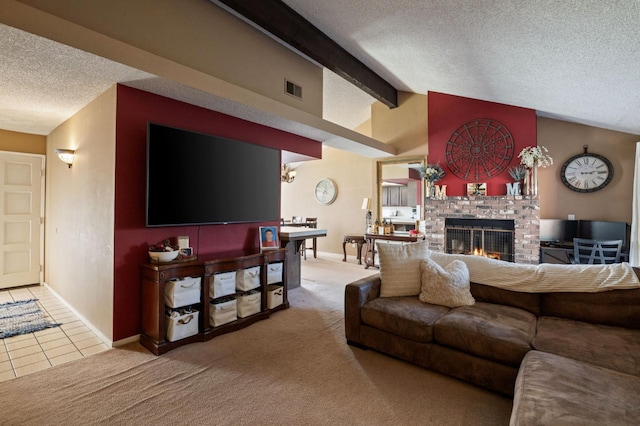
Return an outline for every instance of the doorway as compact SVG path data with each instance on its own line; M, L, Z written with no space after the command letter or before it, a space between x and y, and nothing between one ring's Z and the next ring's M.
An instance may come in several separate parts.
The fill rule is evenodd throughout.
M44 173L45 157L41 155L6 152L0 152L0 213L1 217L0 230L0 241L2 248L0 256L0 288L16 287L31 284L42 284L43 276L42 264L43 256L44 198Z

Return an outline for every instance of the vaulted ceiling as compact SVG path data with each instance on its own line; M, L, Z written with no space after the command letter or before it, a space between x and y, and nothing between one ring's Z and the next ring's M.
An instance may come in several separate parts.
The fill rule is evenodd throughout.
M635 0L542 2L525 0L452 1L370 0L284 0L285 3L397 90L424 94L433 91L535 109L539 115L640 135L640 2ZM154 81L151 75L0 24L0 128L39 134L46 134L115 82L130 81ZM325 117L352 129L366 117L362 114L374 100L371 96L350 86L328 74L325 91L328 99L340 99L336 102L325 102ZM313 130L303 127L298 133L313 137ZM201 101L211 106L224 100L209 99ZM287 131L298 132L289 122Z
M432 1L407 0L283 0L292 8L383 78L398 90L425 94L433 91L535 109L539 115L640 135L640 2L633 0L601 1L579 0L564 1L488 0L480 2L473 0Z

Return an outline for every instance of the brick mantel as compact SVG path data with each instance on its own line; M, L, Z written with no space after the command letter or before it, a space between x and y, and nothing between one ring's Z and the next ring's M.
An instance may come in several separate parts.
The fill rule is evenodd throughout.
M424 216L426 224L426 238L432 251L444 251L444 230L446 218L493 219L501 219L514 220L515 228L515 263L539 264L539 223L540 215L539 200L537 196L455 196L441 199L425 198Z

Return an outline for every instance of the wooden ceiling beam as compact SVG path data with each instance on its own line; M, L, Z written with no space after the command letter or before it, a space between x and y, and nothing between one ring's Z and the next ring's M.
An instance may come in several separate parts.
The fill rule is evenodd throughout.
M282 41L353 84L391 108L398 107L397 90L391 85L304 18L280 0L261 0L257 1L237 0L216 0Z

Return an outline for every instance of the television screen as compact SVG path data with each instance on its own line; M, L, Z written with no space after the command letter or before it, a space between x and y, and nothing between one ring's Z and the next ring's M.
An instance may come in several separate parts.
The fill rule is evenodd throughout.
M146 226L159 226L278 221L280 214L280 150L239 141L148 123L147 139Z

